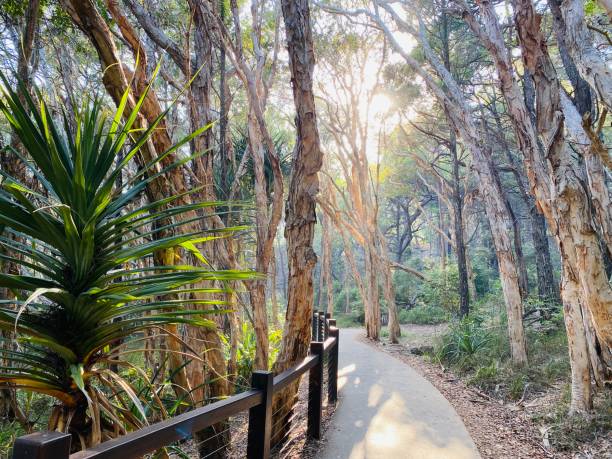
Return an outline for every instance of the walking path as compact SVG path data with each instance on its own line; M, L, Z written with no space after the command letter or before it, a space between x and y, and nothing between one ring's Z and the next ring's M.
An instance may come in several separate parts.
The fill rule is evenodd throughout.
M340 337L339 378L338 382L340 399L326 435L327 440L318 457L322 459L472 459L481 458L462 421L447 400L427 381L406 364L360 341L358 337L364 331L355 329L342 329Z

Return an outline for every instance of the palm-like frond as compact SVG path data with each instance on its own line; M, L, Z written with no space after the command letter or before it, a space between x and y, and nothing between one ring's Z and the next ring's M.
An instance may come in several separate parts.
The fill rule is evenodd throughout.
M207 210L220 203L203 202L184 204L185 193L168 197L141 207L137 205L148 184L173 167L179 167L191 158L183 158L162 169L161 161L201 132L204 128L188 136L141 169L123 185L117 187L117 179L152 134L161 118L142 131L135 129L137 114L147 92L136 102L133 110L127 114L128 98L127 92L113 116L109 117L99 100L95 100L76 113L76 132L71 132L67 121L58 124L44 101L38 104L24 90L25 105L1 74L3 83L0 110L15 132L31 160L23 159L40 186L34 190L0 170L0 246L0 260L18 263L23 269L23 275L0 273L0 286L12 290L18 299L0 301L0 329L15 333L15 345L0 349L0 360L10 363L0 367L0 383L53 395L70 407L85 395L97 396L87 386L90 378L98 377L105 381L113 379L103 367L111 345L147 328L184 323L193 326L212 327L213 323L204 314L215 312L213 300L192 300L193 293L215 293L218 289L192 287L204 281L234 280L252 276L249 272L223 271L180 265L142 267L142 261L163 250L198 251L197 246L211 239L231 234L238 227L213 232L194 230L196 217L187 217ZM187 309L187 303L199 306Z

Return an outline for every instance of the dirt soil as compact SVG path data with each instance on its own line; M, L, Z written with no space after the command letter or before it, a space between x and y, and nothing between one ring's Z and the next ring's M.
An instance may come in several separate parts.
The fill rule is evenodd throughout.
M409 365L434 385L448 400L462 419L484 459L532 459L548 458L561 459L567 458L578 459L605 459L612 458L612 454L608 448L612 443L604 441L595 446L571 454L552 450L547 443L546 432L531 421L530 416L536 403L540 404L541 400L525 404L505 404L500 400L495 399L480 391L467 385L449 370L425 360L422 356L414 353L432 346L435 336L444 330L445 326L410 325L402 327L402 336L401 344L375 343L363 337L370 345L390 354ZM548 402L558 394L553 393L548 395Z

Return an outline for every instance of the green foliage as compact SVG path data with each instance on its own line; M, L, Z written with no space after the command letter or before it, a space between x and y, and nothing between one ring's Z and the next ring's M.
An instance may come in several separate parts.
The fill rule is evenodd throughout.
M440 361L456 365L460 368L465 368L473 365L473 359L478 351L484 350L491 341L491 334L482 326L482 322L477 318L469 316L457 321L452 324L447 332L442 337L441 345L437 351L436 356Z
M344 313L339 313L335 315L336 323L339 328L355 328L360 327L364 325L365 317L363 312L356 311L348 314Z
M586 0L584 4L584 9L586 17L593 16L602 14L606 14L605 11L599 3L595 0Z
M363 306L361 300L358 289L356 287L348 288L349 304L349 309L352 311L356 311L363 310ZM339 314L345 313L346 307L346 290L342 289L338 292L334 294L334 311Z
M277 133L273 138L274 147L279 157L282 175L287 178L290 176L292 155L289 149L288 141L283 133ZM245 169L239 179L240 185L241 199L247 200L254 196L253 183L254 185L254 167L252 158L249 154L245 164ZM232 135L234 156L237 164L241 163L244 154L248 152L248 133L237 130ZM214 178L218 192L224 192L227 187L223 187L223 180L231 184L236 179L235 174L236 171L230 168L226 172L226 176L222 177L220 168L216 168ZM266 152L264 159L264 174L267 188L269 192L273 185L273 171L270 159L270 155Z
M569 404L569 386L567 386L562 401L554 406L552 411L543 421L550 425L549 432L549 440L554 447L562 451L574 451L581 445L609 435L612 427L612 391L608 389L602 390L600 394L596 395L594 401L594 410L588 414L576 414L571 416L567 415ZM601 450L602 456L595 455L591 457L606 457L606 453Z
M424 283L422 289L421 300L424 304L437 307L443 309L449 313L454 314L458 311L460 299L458 292L459 279L458 270L456 265L450 265L444 270L437 268L431 269L427 274L427 279Z
M505 313L501 298L491 294L474 303L469 318L453 324L449 330L442 337L435 350L435 357L466 376L468 383L501 399L515 400L546 390L552 385L568 379L569 366L566 337L563 324L555 312L549 319L543 319L526 328L526 336L529 355L529 365L517 367L512 364L510 356Z
M116 345L148 329L173 324L213 327L215 323L203 316L217 312L214 299L193 299L193 294L219 293L219 288L195 288L191 286L206 280L228 281L249 277L247 272L221 271L173 264L177 252L181 250L203 259L196 245L223 235L184 230L194 219L180 218L188 212L212 206L216 203L179 204L187 193L170 196L142 207L139 203L145 188L162 174L187 162L190 158L180 160L158 173L152 172L162 160L203 131L205 127L186 137L141 169L121 186L117 186L117 179L157 127L163 115L142 132L134 127L146 90L131 112L126 111L128 94L124 95L118 109L110 118L98 100L87 103L75 114L76 132L71 131L67 119L58 124L44 102L37 103L22 89L25 107L4 76L0 109L32 160L28 162L13 150L39 182L39 188L34 190L2 171L0 195L1 259L22 266L23 275L0 273L0 287L11 290L17 299L0 301L0 327L17 344L2 346L0 357L9 364L0 368L0 381L15 388L30 390L54 397L70 408L91 406L92 400L115 397L107 406L116 406L115 418L133 426L144 421L145 413L135 391L112 367L126 365ZM162 252L166 265L154 266L147 261ZM194 311L186 307L187 303L199 307ZM121 402L115 394L123 394L126 398ZM99 418L93 425L101 426Z
M422 281L411 274L400 270L397 270L394 274L394 283L396 304L400 307L410 306L414 306L414 304L419 297L422 286ZM421 270L421 267L417 268Z
M241 330L241 340L238 344L236 362L237 360L237 371L236 380L237 386L246 388L250 387L251 377L253 370L255 359L257 342L255 332L252 326L247 322L243 322ZM274 330L270 329L268 334L269 348L269 358L268 365L270 369L275 361L279 352L282 339L282 329ZM224 344L226 359L229 359L230 349L230 342L227 336L221 335L221 339Z
M537 324L540 331L552 331L564 328L563 308L561 304L549 299L543 300L536 296L530 296L524 303L524 320L527 325L533 324Z
M13 422L4 423L0 424L0 458L9 458L12 448L14 442L18 437L23 435L26 433L18 422L13 421Z
M448 321L449 317L448 312L441 308L436 306L424 305L420 305L408 310L402 309L399 313L399 320L401 324L410 324L433 325L442 323Z

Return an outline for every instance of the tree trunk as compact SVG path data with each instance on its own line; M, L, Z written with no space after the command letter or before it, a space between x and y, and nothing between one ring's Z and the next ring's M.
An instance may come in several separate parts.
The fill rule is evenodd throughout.
M546 227L546 220L538 209L534 197L529 194L529 183L524 174L522 165L518 164L514 157L507 142L499 114L493 103L491 107L507 159L512 168L512 172L519 190L519 194L525 206L529 209L531 228L531 235L533 243L536 261L538 297L545 301L560 300L558 288L555 284ZM530 74L526 71L523 79L525 87L524 101L531 119L535 120L535 90ZM526 276L526 270L523 259L521 270L521 277ZM518 222L515 222L515 239L517 234Z
M564 318L568 341L568 345L571 367L571 394L570 413L588 411L592 409L592 398L590 365L588 348L581 310L576 306L580 304L580 292L579 283L574 270L568 261L563 261L563 279L561 283L561 295L564 305Z
M279 313L277 294L277 277L276 273L277 269L276 256L274 253L271 259L269 272L270 280L270 286L271 308L272 324L275 329L278 329L279 325L278 317Z
M385 240L382 232L378 231L378 238L379 258L378 262L379 266L377 270L383 278L383 292L388 310L388 323L389 339L391 343L397 344L401 335L401 330L395 298L395 292L393 284L393 273L389 259Z
M111 32L91 0L62 0L62 4L75 23L88 37L96 49L104 71L103 82L111 97L117 105L128 87L127 69L120 62ZM209 384L210 396L221 397L227 395L227 385L225 379L225 363L223 359L221 340L215 331L205 331L203 338L207 348L204 356L214 376ZM136 74L134 92L137 99L147 85L146 68L146 55L136 33L131 28L113 0L107 0L107 7L114 12L122 34L132 49L133 54L139 56L139 66L134 70ZM146 190L148 199L152 202L188 190L181 169L174 168L150 183ZM198 369L194 371L203 378L198 381L190 381L187 377L181 355L182 347L175 339L169 338L167 342L170 353L171 367L183 369L175 373L175 387L179 392L179 396L184 396L183 392L189 388L202 386L206 380ZM162 120L152 137L152 141L142 147L143 163L150 163L159 152L166 152L173 143ZM151 89L145 99L135 126L144 128L161 114L161 107L155 94ZM175 264L177 254L173 249L166 249L154 255L155 263L159 265ZM171 164L177 159L171 153L162 162L160 168ZM167 328L172 335L179 336L178 327L172 326ZM184 204L190 203L190 198L187 194L183 199ZM134 98L130 97L128 107L134 107ZM163 232L158 232L156 237L164 237ZM195 214L184 217L192 218ZM160 225L168 224L160 221Z
M264 170L264 147L259 125L255 115L251 109L248 119L249 145L253 164L255 180L254 186L255 196L256 244L256 271L267 274L269 267L265 259L266 241L268 230L268 202L267 185ZM254 322L254 327L257 343L254 368L260 370L267 370L269 349L268 336L268 326L266 306L265 280L256 280L251 282L248 288Z
M525 164L532 189L557 238L561 252L563 267L563 278L561 292L563 300L570 347L570 357L572 368L572 411L590 410L590 379L588 375L589 359L585 332L582 320L582 301L592 311L596 330L606 330L605 315L601 313L610 307L610 288L607 282L601 275L602 262L596 237L590 225L591 220L586 195L577 175L576 165L563 137L563 116L560 104L560 86L540 28L540 17L535 13L531 0L514 0L515 20L525 66L534 77L536 94L536 121L544 152L540 148L529 113L512 74L513 68L508 57L494 9L488 1L479 1L486 35L466 7L464 11L464 16L474 31L481 39L494 58L503 91L515 129L519 145L525 156Z
M474 167L478 180L480 193L483 198L488 219L490 226L500 270L500 278L504 295L508 319L508 327L512 359L515 364L524 364L527 360L526 346L522 320L523 310L517 268L510 238L511 222L503 198L503 191L495 175L490 151L486 146L482 147L478 133L466 101L450 72L445 68L433 52L424 34L424 27L421 23L419 36L424 46L425 56L434 67L447 86L449 97L440 94L440 90L434 87L435 83L431 82L428 86L430 90L438 92L445 107L451 125L461 136L473 155L474 161Z
M540 212L534 202L530 209L532 229L532 236L536 260L537 284L538 297L543 300L547 301L560 299L558 285L555 284L554 276L550 254L550 250L546 228L546 222L545 218Z
M332 268L332 259L331 261L332 254L331 239L329 218L322 213L321 215L322 237L322 250L321 271L321 275L326 287L326 300L325 309L327 313L333 315L333 284L331 272ZM321 286L324 284L321 281Z
M379 341L381 324L380 321L380 312L379 293L377 271L378 271L372 247L366 246L364 249L364 255L365 265L364 274L367 284L366 295L367 293L367 304L364 304L365 312L365 319L366 333L367 337L375 341Z
M588 196L582 184L580 170L566 141L563 137L564 118L562 109L561 88L551 61L539 26L540 20L536 14L530 0L516 0L516 12L515 19L523 52L523 60L534 76L536 90L538 130L541 138L546 139L547 155L552 166L551 177L556 195L553 196L552 218L558 225L557 232L562 255L568 264L567 270L572 269L579 282L580 288L580 299L586 310L590 313L598 338L608 351L612 348L612 319L609 312L612 307L612 290L607 279L597 233L593 228Z
M452 201L454 209L454 225L459 281L459 293L460 297L459 314L462 318L469 314L469 292L465 242L464 237L463 208L463 200L461 188L456 134L452 127L452 122L449 134L449 145L452 167ZM450 75L451 74L450 49L448 25L448 19L446 11L446 0L444 0L442 14L442 47L444 67Z
M548 4L550 9L553 20L553 28L557 41L557 45L564 69L574 89L574 101L581 115L592 112L592 103L591 92L589 84L581 77L575 64L569 53L566 41L566 27L561 10L561 6L562 0L548 0Z
M442 204L441 200L438 197L438 216L440 232L438 235L438 248L440 260L440 268L443 272L446 271L447 263L447 249L446 251L447 243L445 235L446 233L445 217L443 213ZM459 309L466 309L465 306L462 308ZM467 308L469 311L469 304Z
M455 133L451 130L450 135L450 148L453 172L453 181L452 200L454 209L453 216L454 220L453 229L455 233L455 241L459 280L459 293L460 299L459 312L461 317L466 316L469 312L470 293L469 282L464 230L463 211L463 198L461 190L459 167L459 163L457 153L457 145ZM444 240L444 249L447 243Z
M307 355L311 338L311 329L313 294L313 270L318 260L313 248L313 242L316 219L316 203L315 198L319 188L318 174L322 167L323 157L320 146L313 89L314 53L308 0L282 0L281 4L284 19L296 116L297 137L288 197L286 205L285 230L288 258L288 292L286 316L282 342L278 357L273 370L278 374L291 366ZM287 415L287 401L295 397L298 384L294 384L283 393L277 396L274 406L274 412L279 411L279 407L286 407L275 416L273 423Z
M607 109L612 111L612 70L607 63L605 58L597 48L593 46L591 34L587 27L584 12L584 2L577 0L563 0L560 7L565 25L564 41L581 77L589 83Z

